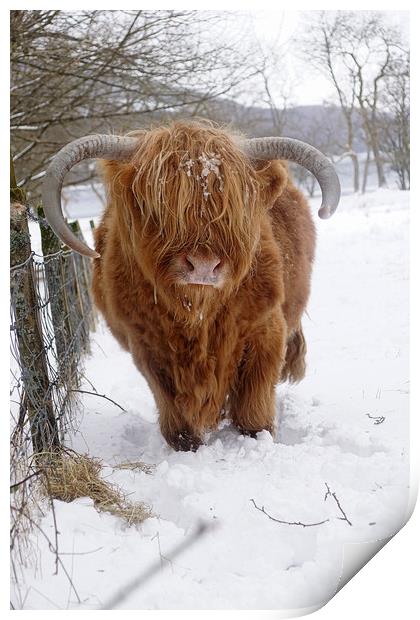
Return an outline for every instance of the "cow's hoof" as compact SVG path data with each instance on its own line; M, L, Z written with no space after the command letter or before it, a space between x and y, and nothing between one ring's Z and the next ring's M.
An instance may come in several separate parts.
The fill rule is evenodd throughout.
M249 430L241 428L237 429L239 430L240 434L255 439L257 438L257 433L260 431L253 430Z
M182 431L175 436L171 437L168 443L177 451L191 451L195 452L199 448L202 443L201 438L193 434L188 431Z
M266 426L258 430L250 429L238 428L239 432L243 435L248 436L254 439L257 439L257 434L262 431L266 430L272 434L273 436L274 434L274 430L272 426Z

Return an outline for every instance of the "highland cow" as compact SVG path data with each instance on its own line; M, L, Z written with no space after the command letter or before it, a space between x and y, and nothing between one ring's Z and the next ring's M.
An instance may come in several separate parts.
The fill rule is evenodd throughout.
M115 338L128 351L154 393L162 433L168 443L177 450L197 450L205 431L215 429L225 414L242 433L253 435L265 429L273 433L275 418L275 385L280 381L298 381L304 376L306 344L300 321L308 300L315 245L314 224L304 195L293 185L285 159L297 161L316 174L324 196L320 216L328 218L337 206L340 192L338 179L330 162L311 145L285 138L244 139L206 122L174 122L170 126L135 132L127 136L90 136L71 143L56 156L45 176L44 199L46 216L58 236L74 250L93 257L93 296ZM101 222L95 233L96 253L77 239L66 226L60 207L60 191L65 174L78 160L100 157L109 201Z

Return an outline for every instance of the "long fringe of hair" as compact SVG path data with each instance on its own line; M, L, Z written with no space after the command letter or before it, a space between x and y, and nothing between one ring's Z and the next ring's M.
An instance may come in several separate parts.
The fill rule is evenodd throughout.
M238 141L234 136L209 124L177 121L168 126L148 131L134 132L139 139L139 145L128 167L123 165L108 178L109 189L112 197L120 202L125 200L132 204L134 200L140 216L143 233L157 236L156 248L161 256L187 248L193 250L199 247L236 260L252 255L259 236L259 186L255 172L247 158L238 147ZM135 229L131 219L125 223Z

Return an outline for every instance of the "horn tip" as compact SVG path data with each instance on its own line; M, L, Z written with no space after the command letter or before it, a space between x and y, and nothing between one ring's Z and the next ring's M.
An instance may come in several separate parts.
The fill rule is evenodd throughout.
M323 206L319 209L318 214L319 217L324 220L330 218L333 214L335 210L335 209L327 205L328 206Z
M99 253L87 246L83 245L83 248L73 248L80 254L86 256L90 258L95 259L100 258L101 255Z

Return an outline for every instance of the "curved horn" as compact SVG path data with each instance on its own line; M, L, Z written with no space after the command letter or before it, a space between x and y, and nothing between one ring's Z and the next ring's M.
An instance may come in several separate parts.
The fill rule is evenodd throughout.
M52 229L61 240L72 249L83 255L95 258L99 257L99 254L87 246L76 237L66 224L63 216L61 204L61 191L65 176L74 165L86 159L97 158L117 160L128 160L133 153L138 142L137 138L108 135L90 135L73 141L61 149L53 158L46 171L42 191L43 203L45 216Z
M330 217L335 211L338 205L340 199L341 189L339 180L333 165L327 157L314 147L304 142L292 138L276 137L267 137L265 138L256 138L247 140L245 144L245 149L248 156L254 159L272 160L279 159L284 159L292 161L301 165L311 172L316 178L321 188L322 194L322 202L321 207L318 212L319 217L326 219Z

